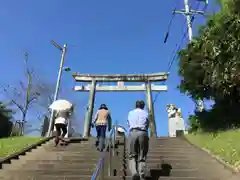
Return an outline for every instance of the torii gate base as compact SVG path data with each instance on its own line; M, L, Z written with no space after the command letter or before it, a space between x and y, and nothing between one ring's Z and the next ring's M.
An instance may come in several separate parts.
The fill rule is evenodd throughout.
M157 135L154 112L154 107L152 101L152 91L167 91L167 86L163 85L154 85L150 82L154 82L165 81L168 77L168 73L145 74L133 75L135 74L129 75L118 75L120 74L112 75L87 75L83 74L73 73L73 77L76 82L91 82L91 85L87 85L75 86L74 90L83 92L90 91L90 95L86 114L85 119L84 129L83 136L85 137L89 137L93 113L94 104L96 91L103 92L124 92L129 91L127 92L146 91L148 110L149 110L150 132L150 137L156 137ZM101 86L97 85L97 82L117 82L117 86ZM140 86L125 86L123 82L143 82L144 84Z

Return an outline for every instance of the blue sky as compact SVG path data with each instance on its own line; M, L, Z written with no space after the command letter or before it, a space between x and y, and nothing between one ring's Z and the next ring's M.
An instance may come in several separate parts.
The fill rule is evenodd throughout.
M49 43L51 39L62 45L68 43L68 50L65 61L65 66L71 67L72 71L83 73L99 73L103 74L112 73L147 73L162 72L167 70L168 64L172 57L176 44L179 44L186 27L185 21L185 17L181 15L176 15L172 25L168 41L165 45L163 42L172 11L178 1L177 9L183 9L183 0L153 0L149 1L139 0L123 1L105 0L74 0L70 1L64 0L41 0L36 1L28 0L2 0L0 8L0 53L2 77L0 83L4 85L9 84L16 85L19 80L23 78L23 52L28 51L30 55L29 60L30 64L35 68L41 78L52 83L55 83L59 66L60 53L54 46ZM168 130L167 126L167 122L166 104L173 103L182 109L184 118L187 118L189 114L193 112L194 106L193 102L176 88L180 80L177 73L177 61L175 61L170 71L170 77L166 83L169 89L168 91L159 95L155 105L155 113L158 135L167 135ZM126 127L127 112L133 108L136 100L141 99L145 100L145 92L141 93L97 93L96 98L95 107L97 107L102 103L109 105L113 118ZM75 84L70 73L64 72L61 86L62 90L60 98L66 98L77 104L77 115L80 124L79 131L82 131L82 124L87 104L88 94L84 93L74 92L71 90ZM194 25L194 34L196 34L199 24L204 24L204 18L197 15ZM28 120L34 124L39 124L33 113L29 113ZM216 11L216 6L211 0L207 12ZM194 0L190 0L191 7L196 7L198 1ZM183 48L187 42L187 38L183 44Z

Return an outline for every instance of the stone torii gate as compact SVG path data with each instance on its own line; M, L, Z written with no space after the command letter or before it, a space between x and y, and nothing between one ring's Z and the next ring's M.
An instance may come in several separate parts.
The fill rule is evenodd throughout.
M167 91L167 85L155 85L151 82L157 82L166 81L168 77L168 73L162 72L164 73L142 74L123 74L103 75L97 74L99 75L85 74L73 73L72 75L76 82L87 83L91 83L91 84L76 86L74 88L75 91L84 92L90 92L90 94L87 111L85 118L84 130L83 135L85 137L89 137L90 133L90 125L92 120L95 97L96 91L101 92L129 92L144 91L146 92L148 111L149 109L150 133L150 137L157 136L156 126L155 124L154 107L152 101L152 91L156 91L165 92ZM145 83L141 85L129 86L125 86L123 82L141 82ZM99 82L117 82L117 85L113 86L103 85L96 84Z

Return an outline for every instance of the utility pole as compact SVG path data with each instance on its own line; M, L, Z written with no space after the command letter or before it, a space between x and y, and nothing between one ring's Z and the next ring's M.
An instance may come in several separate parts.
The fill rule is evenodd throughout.
M58 98L58 96L60 85L62 74L63 67L64 63L64 60L67 49L67 44L64 44L63 48L58 45L58 44L53 41L51 41L52 44L62 52L61 60L60 62L60 66L57 79L55 92L53 102L57 100ZM54 121L54 110L52 110L51 113L49 125L47 136L51 136L51 133L53 129Z
M188 33L189 42L193 41L192 40L193 33L192 28L192 16L195 15L204 15L205 12L203 11L194 10L190 9L189 5L189 1L188 0L184 0L184 4L185 8L182 10L176 10L172 12L176 14L181 14L185 16L187 21ZM201 112L202 111L205 109L204 105L203 100L199 99L195 101L197 111ZM207 7L208 3L208 0L197 0L199 1L203 1Z

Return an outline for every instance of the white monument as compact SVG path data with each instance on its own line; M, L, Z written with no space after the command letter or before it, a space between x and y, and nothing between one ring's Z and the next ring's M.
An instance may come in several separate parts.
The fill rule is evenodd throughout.
M177 130L181 130L185 132L185 128L184 119L182 118L181 109L176 107L174 104L168 104L166 109L168 113L168 125L169 137L176 137L176 132Z

